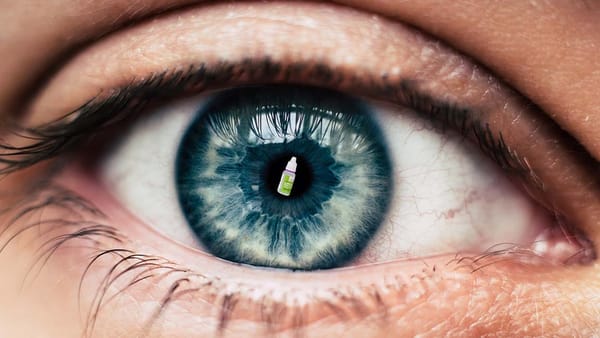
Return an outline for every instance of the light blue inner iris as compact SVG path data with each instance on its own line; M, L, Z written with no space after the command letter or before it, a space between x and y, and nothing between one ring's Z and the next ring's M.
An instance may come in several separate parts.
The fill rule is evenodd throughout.
M390 162L382 135L368 108L361 101L333 91L297 86L263 86L233 89L217 95L202 109L187 131L179 147L176 168L176 182L181 208L190 226L209 252L224 259L246 264L291 269L318 269L338 267L357 256L364 248L384 219L393 186ZM276 193L276 185L285 166L292 155L299 159L296 180L290 198Z

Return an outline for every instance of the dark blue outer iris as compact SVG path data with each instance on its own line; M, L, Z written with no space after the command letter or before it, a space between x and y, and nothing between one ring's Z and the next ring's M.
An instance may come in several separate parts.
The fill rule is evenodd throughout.
M264 86L234 89L217 96L204 107L186 133L180 145L176 167L176 182L181 208L190 226L209 252L222 258L241 263L279 268L308 269L331 268L343 265L361 252L384 219L391 194L391 167L381 133L366 107L357 100L332 91L296 86ZM299 158L299 170L292 197L284 197L276 193L274 185L291 155Z

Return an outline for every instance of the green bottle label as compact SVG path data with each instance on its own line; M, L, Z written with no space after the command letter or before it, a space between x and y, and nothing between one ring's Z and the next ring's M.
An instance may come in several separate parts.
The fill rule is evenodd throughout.
M285 196L289 196L293 187L294 180L295 178L295 174L291 172L287 171L284 171L281 178L278 188L277 192Z

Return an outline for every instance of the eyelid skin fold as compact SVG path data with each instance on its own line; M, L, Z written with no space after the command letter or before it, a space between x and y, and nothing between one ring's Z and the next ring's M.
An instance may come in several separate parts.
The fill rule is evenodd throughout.
M590 203L590 213L573 210L575 203L564 198L597 200L597 186L592 184L594 176L570 146L557 141L565 139L564 135L524 100L471 62L404 26L345 9L311 4L299 9L285 4L242 4L200 7L117 33L87 50L68 63L32 105L26 123L32 125L53 120L75 109L75 119L84 109L76 109L84 102L101 104L115 98L127 97L127 102L149 98L165 89L164 82L177 83L177 71L188 71L193 77L203 65L219 74L229 67L238 77L229 83L204 80L184 89L193 92L220 86L259 82L279 83L287 80L332 87L358 94L424 108L432 103L453 107L457 113L466 107L481 128L471 132L471 138L479 140L484 150L500 143L517 159L518 167L527 168L532 191L541 188L540 197L558 192L559 197L546 203L577 225L590 230L598 203ZM333 333L341 331L340 325L354 324L345 332L360 335L399 332L409 336L419 332L414 327L432 333L453 332L459 335L475 335L504 329L516 334L527 331L528 322L513 321L514 317L531 318L535 312L533 305L551 306L544 293L560 293L578 268L573 267L562 275L555 271L525 264L493 252L476 257L434 257L430 259L365 267L366 277L354 270L340 270L334 288L325 282L325 273L309 273L301 281L297 272L287 277L276 271L264 271L265 277L254 280L248 278L249 268L221 262L211 264L206 257L198 257L196 272L156 257L170 251L174 261L185 261L183 253L170 244L145 245L135 236L119 236L121 247L101 253L122 263L109 278L121 277L110 291L118 292L132 282L126 294L133 295L140 312L125 314L143 326L157 313L155 304L169 303L173 306L159 308L179 320L162 322L164 333L174 335L215 329L216 333L240 335L249 330L260 332L291 332L290 337L320 326ZM289 78L264 70L265 60L283 68L302 63L330 77L300 72ZM164 276L157 272L147 279L167 294L150 293L135 269L152 264L171 272ZM554 323L542 321L546 330L557 332L579 313L567 308L562 320ZM576 293L571 301L583 303L594 295L587 288ZM83 290L98 291L94 274L89 273L91 280L83 278ZM114 300L106 308L119 309L120 302L130 301L130 297L112 298L111 293L105 298ZM261 13L268 6L274 6L276 20ZM59 272L61 260L48 262L48 268ZM63 276L68 287L76 285L67 276L82 276L76 272ZM92 264L90 271L106 273L105 266ZM570 182L558 184L558 178L568 171ZM497 327L493 324L499 316L510 328ZM111 322L99 320L99 328L110 330ZM298 288L311 282L309 292L298 292ZM286 286L288 292L277 292L274 284ZM147 253L147 257L127 250L131 247ZM102 112L107 115L110 110L91 110L90 116ZM262 65L261 70L252 76L252 66ZM91 196L95 187L76 187L85 190ZM68 248L64 253L80 253L79 249ZM109 105L117 116L119 104ZM187 327L178 327L180 320L187 323ZM373 290L373 278L380 282ZM437 109L434 104L429 110L433 114ZM555 283L544 281L554 276ZM568 193L561 193L568 184Z
M367 1L355 0L337 0L364 9L370 9L431 32L458 49L478 59L538 105L562 127L577 139L596 160L600 160L600 135L597 131L600 125L600 105L597 96L592 94L600 81L600 60L596 56L599 52L600 7L598 1L518 1L500 2L454 1L450 3L436 1L402 2L383 0ZM459 21L447 12L461 13Z
M504 149L496 160L507 169L515 165L525 171L526 183L533 195L550 209L562 215L591 235L598 231L594 224L599 215L600 190L593 160L580 156L584 153L554 124L528 102L489 75L468 59L403 25L336 6L294 3L295 11L288 11L285 3L201 6L128 29L107 38L77 56L62 69L41 93L29 110L27 125L35 125L56 119L86 102L92 102L111 97L126 101L115 95L127 88L146 84L146 89L137 94L153 98L166 89L160 84L167 82L182 91L199 91L207 87L259 82L276 83L294 81L306 84L323 85L361 95L394 102L435 115L449 111L471 113L474 129L468 133L492 158L496 149ZM462 124L465 120L457 114L445 119ZM353 25L357 16L361 16L362 25ZM260 10L268 6L269 15ZM76 110L70 119L83 111ZM410 92L422 93L415 98ZM158 31L161 39L154 39ZM432 99L419 100L426 96Z

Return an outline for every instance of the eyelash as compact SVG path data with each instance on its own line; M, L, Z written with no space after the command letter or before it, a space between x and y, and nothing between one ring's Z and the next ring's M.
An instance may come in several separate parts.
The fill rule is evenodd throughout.
M482 151L510 174L516 174L537 184L536 177L525 161L521 160L505 142L501 132L494 136L489 125L472 118L473 113L470 109L436 99L430 95L417 90L417 82L409 79L390 80L385 73L380 78L358 79L354 77L345 78L343 70L333 69L322 63L293 63L286 65L274 62L268 57L261 60L246 59L236 63L223 61L212 64L193 65L184 70L166 71L152 74L141 80L134 80L130 84L110 91L107 96L102 92L75 110L54 121L38 127L24 128L13 122L11 130L20 137L35 141L27 146L17 147L0 142L0 175L16 171L74 150L92 135L120 123L132 120L151 104L194 92L229 86L236 82L240 84L282 82L305 78L334 88L339 87L354 92L391 101L398 104L408 106L432 121L437 129L443 133L449 130L456 130L465 137L472 136Z
M108 92L102 92L72 112L50 123L34 128L23 128L14 123L13 131L21 137L33 140L32 144L22 147L0 144L0 174L8 174L65 154L77 151L93 135L110 129L118 124L132 121L148 107L169 99L194 92L238 84L284 82L305 78L321 84L392 101L409 107L429 118L440 131L456 130L464 136L474 138L484 152L509 173L532 179L536 177L529 168L505 142L501 133L494 135L488 124L483 124L472 117L473 113L470 109L436 99L428 94L417 91L417 81L405 79L392 80L386 75L376 78L358 80L351 76L346 78L344 70L333 69L323 64L294 63L286 65L265 58L261 60L246 59L239 63L223 61L212 64L193 65L184 70L163 71ZM125 248L100 250L89 263L86 271L90 269L98 259L107 255L119 255L121 260L109 270L104 283L98 286L96 297L99 301L93 305L88 316L86 333L91 333L109 287L114 281L130 272L134 275L124 290L145 279L164 275L155 271L180 272L185 275L173 281L155 314L148 322L148 328L176 297L208 287L216 288L219 307L218 326L220 332L225 329L239 297L239 293L220 294L224 291L214 284L219 281L208 280L203 276L178 267L162 258L137 254ZM77 226L75 233L45 242L53 245L42 261L46 262L53 251L71 239L82 238L95 242L98 236L122 244L125 239L117 230L109 226L81 221L71 221L64 219L64 224ZM45 202L33 207L22 206L18 218L33 210L41 210L48 207L60 207L72 213L75 209L98 216L98 211L75 195L60 188L44 186L38 189L39 193L48 192L49 196ZM458 257L447 264L456 264L456 269L467 268L474 272L497 261L493 258L509 255L509 259L534 253L522 252L510 248L481 254L477 257ZM352 296L354 289L346 293L329 289L332 298L341 301L346 307L339 307L333 301L321 300L342 320L361 314L361 300ZM300 327L304 320L301 306L295 307L289 318ZM191 283L194 278L204 279L200 287L181 288L183 283ZM382 297L375 288L371 293L374 303L381 307ZM436 272L435 266L423 273L425 278ZM265 309L273 304L257 303L258 308ZM264 323L268 326L274 325L272 318ZM86 278L85 273L80 280L80 288ZM357 314L347 314L348 308Z
M36 212L42 212L51 208L57 208L76 215L75 220L54 220L50 227L68 226L77 229L69 234L49 238L40 249L41 253L29 269L30 273L37 267L38 273L57 250L75 240L82 239L97 247L99 242L108 239L114 247L108 249L99 249L90 258L79 282L78 298L81 303L82 289L88 272L105 256L113 256L117 261L111 265L97 287L90 310L85 317L84 337L92 336L99 313L112 299L141 282L148 280L157 282L169 275L172 279L153 314L145 323L142 333L149 332L170 304L186 296L194 298L195 293L202 292L209 294L211 303L216 305L217 333L223 333L229 323L238 303L242 302L246 294L252 294L251 286L237 285L234 291L218 278L206 276L182 267L161 257L137 253L123 247L115 249L114 244L123 245L127 240L118 230L108 225L83 220L92 216L103 218L102 212L74 193L59 186L50 184L38 187L37 196L28 198L27 203L19 206L11 224ZM420 273L413 275L408 280L393 278L380 285L361 285L340 289L326 289L310 296L314 303L327 307L330 313L343 321L362 320L367 309L375 307L382 310L380 320L386 320L386 307L384 294L397 292L400 297L406 290L421 289L433 281L441 269L474 273L491 265L508 261L518 262L522 259L534 259L538 257L530 251L515 246L507 248L493 248L477 256L458 255L443 266L424 266ZM281 326L291 323L295 336L302 336L301 331L310 311L299 302L292 299L292 304L285 293L278 299L271 299L265 294L247 300L246 305L259 309L261 318L267 333L272 334ZM117 281L125 280L125 286L110 294L108 288ZM14 237L0 245L1 253ZM19 230L41 226L35 222Z

